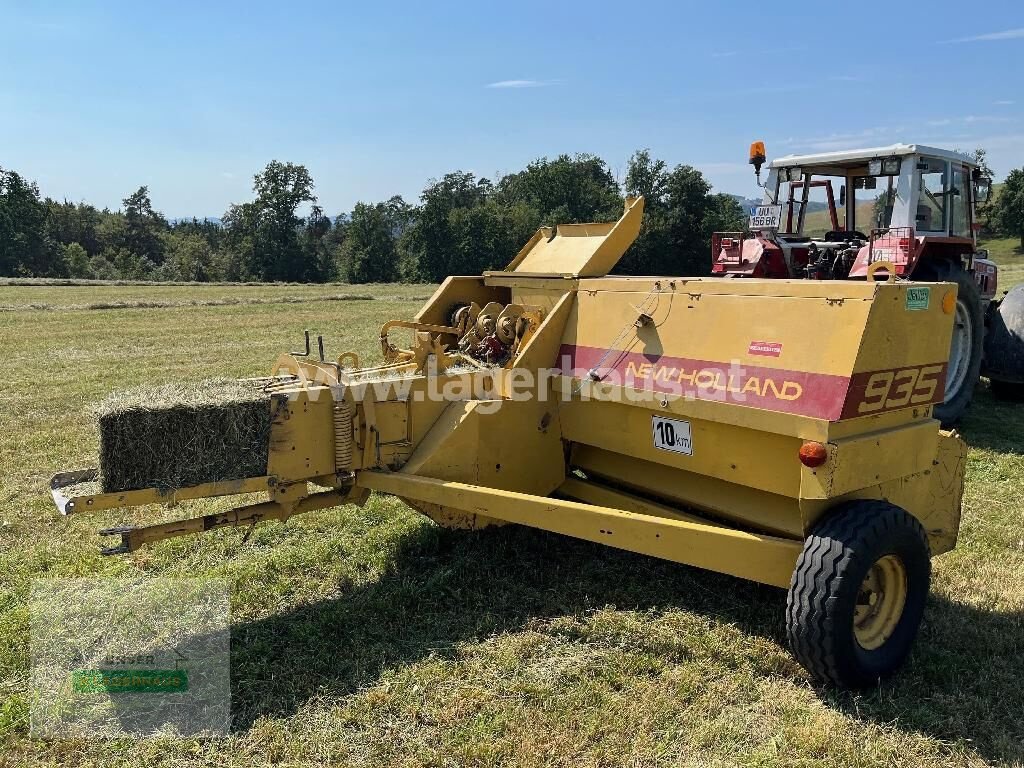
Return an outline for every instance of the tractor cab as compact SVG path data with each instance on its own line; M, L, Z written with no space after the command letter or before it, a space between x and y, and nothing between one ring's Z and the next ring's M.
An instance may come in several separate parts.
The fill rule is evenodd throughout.
M762 203L751 210L747 231L714 233L712 243L712 274L725 277L794 278L828 280L896 278L957 283L956 302L948 307L956 315L946 371L943 402L934 408L935 416L947 425L956 422L970 401L980 370L1024 389L1024 352L1011 333L1003 334L1012 353L991 352L982 368L985 328L1006 315L1006 326L1016 329L1024 324L1002 310L1018 304L996 302L997 266L977 250L976 204L987 201L991 182L983 176L975 157L923 145L898 144L884 147L778 158L767 165L768 175L762 184L760 172L766 160L763 142L752 144L750 160L763 193ZM920 304L908 305L908 310L927 307L927 291L922 290Z
M983 297L991 298L995 292L995 265L976 256L975 205L987 199L990 181L982 177L975 158L939 148L901 144L878 148L784 157L768 162L768 177L762 185L759 174L765 155L760 141L752 147L751 163L755 165L759 185L764 191L762 204L751 211L747 232L716 233L713 243L713 274L778 278L844 279L866 277L875 263L886 263L900 277L914 276L919 265L937 258L975 271ZM933 270L928 276L933 278L947 270Z

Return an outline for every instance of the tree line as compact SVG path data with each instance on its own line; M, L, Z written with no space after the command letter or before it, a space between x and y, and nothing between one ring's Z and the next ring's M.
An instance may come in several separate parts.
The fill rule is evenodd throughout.
M672 167L641 149L631 156L621 185L603 160L587 153L540 159L495 181L458 170L428 182L415 205L397 195L383 202L358 202L350 212L330 217L318 204L313 178L303 165L273 161L254 177L252 201L231 205L220 220L169 220L154 208L145 185L124 199L120 211L41 197L37 186L16 172L0 168L0 276L191 281L241 281L350 282L439 281L449 274L472 274L505 266L540 225L615 220L622 212L623 196L645 195L646 207L640 235L615 270L619 274L706 274L710 263L710 238L713 231L744 229L745 213L733 196L714 192L700 171L686 164ZM1024 170L1014 170L984 215L986 233L1020 237L1024 247Z
M169 220L154 208L145 185L124 199L121 210L97 209L94 205L42 198L36 185L14 171L0 169L0 276L191 281L247 281L350 282L439 281L450 274L469 274L504 267L541 225L615 220L621 215L624 195L645 195L646 211L640 236L615 271L626 274L699 274L707 271L712 231L742 228L745 214L733 196L714 193L701 172L685 164L671 168L642 149L631 157L621 186L604 160L587 153L539 159L495 181L458 170L428 182L415 205L397 195L383 202L358 202L350 212L330 217L318 204L313 178L303 165L273 161L254 177L252 201L231 205L220 220Z

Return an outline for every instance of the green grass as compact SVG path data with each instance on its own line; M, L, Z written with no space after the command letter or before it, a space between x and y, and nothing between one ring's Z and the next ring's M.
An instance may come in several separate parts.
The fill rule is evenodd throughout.
M784 647L783 591L514 526L478 534L440 529L393 498L375 497L364 507L328 510L261 526L243 546L241 530L168 541L120 558L101 558L96 530L116 523L205 514L227 502L188 502L176 508L59 517L45 487L53 471L89 465L97 448L88 408L113 388L187 378L263 375L281 350L297 347L304 327L324 333L329 354L351 349L376 360L377 332L384 319L412 316L431 286L321 287L19 287L0 287L0 304L48 307L0 312L0 340L7 366L0 392L0 765L126 766L131 765L474 765L913 766L1021 764L1024 758L1024 543L1019 504L1024 483L1024 410L992 399L983 385L961 430L971 445L959 548L937 559L925 622L909 665L895 680L860 695L816 688ZM70 576L189 576L199 573L223 576L232 582L232 736L219 740L32 740L28 735L28 591L34 578ZM89 310L67 308L106 301L162 302L221 297L266 300L301 294L307 302ZM368 292L379 298L363 301L315 301L331 294Z
M980 241L978 247L988 249L990 258L997 263L999 268L998 279L998 288L999 294L1024 282L1024 251L1021 247L1019 238L1000 238Z

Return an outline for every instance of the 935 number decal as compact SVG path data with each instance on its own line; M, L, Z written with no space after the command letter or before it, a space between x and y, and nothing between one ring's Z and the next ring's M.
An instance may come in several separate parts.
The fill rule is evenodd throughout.
M859 399L847 403L848 407L853 405L852 412L843 414L848 416L863 415L915 405L922 405L940 401L944 392L945 364L933 364L926 366L861 374L866 377L862 391L855 377L851 387L851 397L856 397L856 392L861 391Z

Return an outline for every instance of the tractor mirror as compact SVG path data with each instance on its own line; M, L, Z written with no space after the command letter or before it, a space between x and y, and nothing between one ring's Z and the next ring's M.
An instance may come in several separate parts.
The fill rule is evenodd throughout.
M839 200L839 205L843 207L846 203L846 186L845 184L840 187Z
M986 202L989 200L991 193L991 179L983 177L978 177L974 183L974 193L975 201L982 203Z

